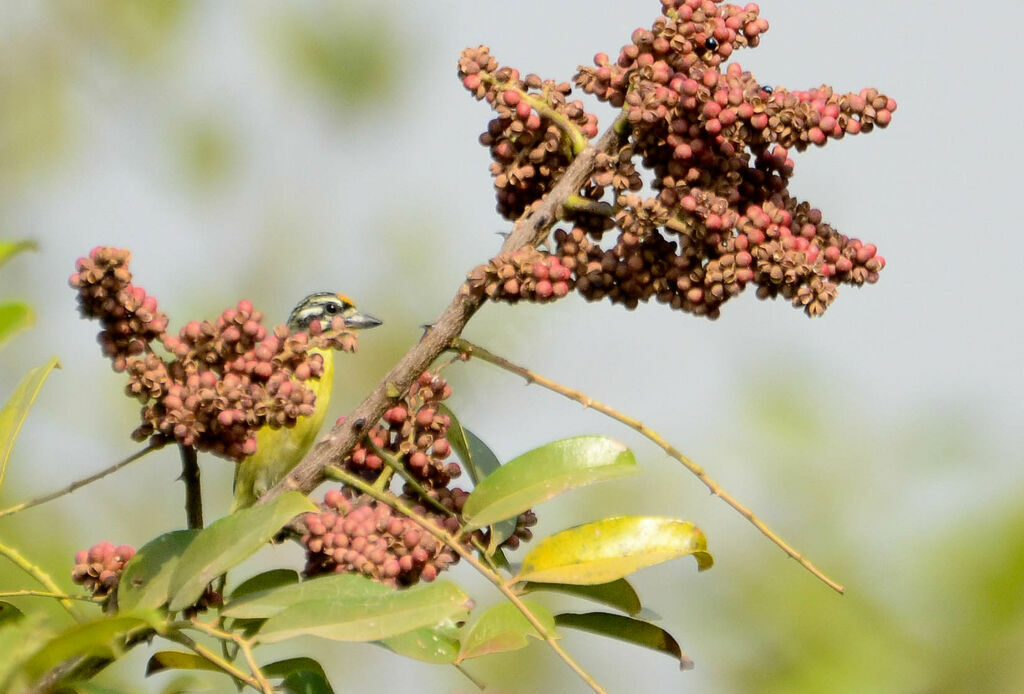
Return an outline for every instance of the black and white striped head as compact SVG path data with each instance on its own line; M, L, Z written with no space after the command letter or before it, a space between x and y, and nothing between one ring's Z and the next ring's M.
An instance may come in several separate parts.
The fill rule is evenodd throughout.
M324 329L328 328L335 317L339 316L344 319L346 329L365 329L375 327L382 324L380 320L370 315L359 312L352 301L344 295L328 292L317 292L305 297L293 310L289 316L287 324L290 329L295 331L308 329L312 320L319 320Z

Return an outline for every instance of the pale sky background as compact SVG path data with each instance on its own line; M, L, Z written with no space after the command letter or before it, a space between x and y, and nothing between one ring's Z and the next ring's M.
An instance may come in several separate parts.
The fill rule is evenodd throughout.
M760 9L772 26L758 48L733 55L765 83L803 89L828 82L840 92L875 86L900 103L890 127L797 155L791 192L815 204L842 233L876 243L888 262L878 284L858 290L845 286L823 319L810 320L783 302L759 302L751 292L727 304L715 323L650 304L634 312L572 298L547 306L485 306L465 336L640 418L672 440L814 560L844 568L847 586L907 612L889 615L916 624L915 608L893 597L915 593L899 566L921 545L993 505L1020 504L1024 370L1020 365L1023 237L1018 231L1022 98L1016 74L1022 6L1004 1L986 3L765 0ZM136 281L158 297L174 328L248 298L279 324L297 299L315 290L343 290L386 325L366 336L335 389L335 414L346 412L445 306L467 270L495 253L509 224L495 214L486 150L475 142L491 114L459 85L454 66L461 48L486 42L500 62L566 81L599 50L614 55L636 26L648 27L660 8L656 1L420 2L397 5L298 3L300 16L380 15L368 29L397 52L388 99L373 105L334 103L287 73L274 49L286 4L195 2L156 55L129 69L66 26L51 31L51 13L21 1L0 9L0 42L16 49L24 35L52 32L55 60L66 72L68 119L60 161L6 187L0 199L0 237L36 239L42 249L14 260L0 272L0 296L26 298L37 308L38 326L3 348L0 394L9 393L25 371L57 353L63 366L47 383L16 448L3 505L87 474L131 452L136 405L117 395L125 379L111 372L94 342L96 327L79 319L66 281L76 257L98 244L130 247ZM704 527L719 565L698 577L689 559L643 573L637 581L698 668L682 674L663 656L570 633L565 643L612 692L728 692L723 668L742 660L752 638L744 614L728 611L733 570L755 562L767 602L775 585L804 582L817 601L833 597L701 486L629 431L480 364L453 375L453 408L505 458L555 438L590 432L622 437L653 472L634 484L581 492L577 502L540 510L542 534L614 512L676 515ZM182 521L176 455L170 449L54 507L73 548L108 539L137 545ZM352 692L380 683L369 661L387 669L390 691L471 691L457 673L399 660L371 646L331 646ZM195 122L212 125L230 143L230 172L204 190L183 178L174 135ZM779 423L803 448L800 466L749 418L778 402L808 417ZM544 667L561 691L585 691L540 645L501 661L507 667ZM230 466L205 459L209 517L226 507ZM496 596L462 567L455 577L486 605ZM822 516L821 498L845 501L836 518ZM26 528L42 541L52 526ZM602 131L611 113L599 105Z

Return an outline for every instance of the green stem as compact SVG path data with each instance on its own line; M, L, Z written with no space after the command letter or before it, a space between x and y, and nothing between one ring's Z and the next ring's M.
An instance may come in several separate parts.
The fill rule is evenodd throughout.
M407 471L403 465L394 458L391 454L384 450L368 439L367 441L372 450L383 460L388 467L396 473L408 484L413 488L422 499L426 503L445 515L456 516L454 512L429 495L428 491ZM376 483L373 488L377 489ZM383 491L383 487L378 490Z
M54 592L34 590L17 590L15 591L6 591L0 592L0 598L33 597L42 597L55 598L61 600L74 600L86 602L97 602L94 597L87 595L70 595L58 592Z
M577 155L587 147L588 141L581 129L564 115L551 107L543 97L526 91L506 82L500 82L491 75L481 73L481 80L492 85L498 90L512 90L518 92L523 99L539 114L551 120L562 132L568 138L572 154Z
M59 587L49 574L26 558L13 547L0 543L0 555L3 555L45 587L49 592L63 594ZM82 622L85 618L73 605L70 599L64 598L57 598L61 604L76 621Z
M612 217L615 213L615 208L609 203L591 200L579 195L570 195L563 204L563 210L572 213L577 213L581 212L606 217Z
M548 644L577 675L581 677L596 694L608 694L560 645L556 639L556 635L549 633L545 627L497 572L493 571L476 558L473 553L449 533L428 519L418 514L410 507L394 496L378 491L361 479L336 466L327 466L324 470L325 475L357 489L394 509L413 520L438 540L448 546L492 583L524 616Z

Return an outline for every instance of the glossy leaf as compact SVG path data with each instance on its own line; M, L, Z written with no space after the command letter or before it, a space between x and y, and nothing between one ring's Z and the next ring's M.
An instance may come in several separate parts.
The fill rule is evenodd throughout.
M182 554L198 534L199 530L176 530L164 534L145 544L126 564L117 589L117 598L119 609L126 610L141 608L156 608L166 603L169 597L169 583Z
M277 642L301 635L313 635L340 641L371 641L389 638L418 628L432 626L449 619L461 619L467 614L472 602L457 585L445 581L436 582L405 590L342 602L321 599L302 602L289 607L267 620L260 632L260 642Z
M622 516L609 518L571 528L541 541L526 556L516 580L540 582L593 585L610 582L629 575L643 568L685 555L694 555L700 571L712 567L712 556L707 552L705 535L691 523L669 518L636 516Z
M643 608L640 599L632 585L624 577L610 582L590 585L579 585L556 583L539 583L527 582L521 589L524 594L535 591L555 591L605 604L634 616L640 613Z
M608 613L595 612L579 614L570 613L555 615L556 625L588 631L659 651L678 659L682 670L692 669L694 665L692 660L681 650L677 641L667 631L653 624L629 617Z
M22 380L0 412L0 487L2 487L9 459L18 434L31 406L38 395L43 383L51 371L55 368L59 368L57 357L53 357L45 364L30 370Z
M514 459L493 472L481 481L466 500L463 512L468 528L479 528L510 518L570 489L638 473L635 457L623 444L610 438L598 436L581 436L553 442L530 451Z
M283 681L280 688L287 694L335 694L324 673L311 670L301 670L290 673Z
M294 491L285 493L268 503L241 510L220 519L199 533L183 554L171 578L169 590L172 597L169 606L170 611L178 611L193 604L213 579L245 560L265 544L290 520L301 513L315 511L315 505L301 493Z
M143 627L157 628L162 622L156 613L135 613L101 617L89 622L74 625L56 636L37 651L25 662L24 671L32 678L38 677L45 671L69 658L79 656L118 657L121 653L124 638L130 631Z
M267 677L276 678L285 678L294 672L305 671L315 672L326 679L326 674L322 666L317 660L307 657L296 657L278 661L265 665L260 668Z
M485 611L473 625L463 640L458 657L458 661L490 654L517 650L528 646L528 636L540 639L544 638L527 619L523 613L512 603L505 601ZM541 623L549 634L557 635L554 618L546 608L536 603L524 601L529 610Z
M31 308L26 304L18 302L9 302L0 305L0 345L15 335L29 328L34 324L35 316Z
M324 576L253 593L228 603L222 611L223 616L239 618L269 618L296 604L319 600L327 600L339 602L357 602L368 598L392 593L394 590L363 576L354 574L331 574Z
M21 241L17 242L7 241L0 241L0 266L2 266L11 258L18 253L24 251L37 249L37 243L30 241Z
M169 669L190 670L199 670L221 672L220 668L210 662L206 659L194 653L178 651L159 651L149 658L144 675L149 676Z
M242 582L230 594L230 600L234 601L246 596L284 586L298 583L300 577L296 571L289 569L272 569L254 576Z

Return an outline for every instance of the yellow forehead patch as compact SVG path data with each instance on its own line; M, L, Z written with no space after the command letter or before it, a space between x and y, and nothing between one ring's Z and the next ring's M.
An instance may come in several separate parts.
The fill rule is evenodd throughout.
M336 295L338 299L347 304L354 307L354 302L350 298L345 295L338 293Z

